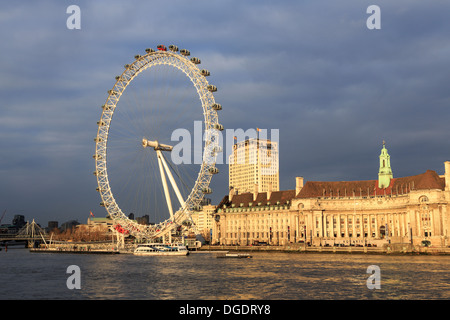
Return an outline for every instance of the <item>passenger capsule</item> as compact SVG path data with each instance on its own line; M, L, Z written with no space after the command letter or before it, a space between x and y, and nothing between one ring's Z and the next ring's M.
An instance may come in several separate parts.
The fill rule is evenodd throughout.
M212 92L216 92L217 91L217 87L213 85L208 85L207 87L208 91Z
M117 92L113 90L108 90L108 92L107 90L108 94L113 95L118 95L118 92Z
M141 55L138 54L133 57L136 59L136 60L142 57L141 56Z
M203 198L200 203L200 204L204 206L205 205L210 205L211 203L211 199L209 198Z
M190 51L186 49L181 49L180 52L183 56L190 56Z
M104 110L110 110L111 108L111 107L104 104L105 105L103 105L100 107Z
M204 76L210 76L210 72L207 70L203 69L199 72Z
M202 188L202 192L205 194L210 194L212 193L212 189L208 187L204 187L206 188Z
M214 127L214 129L221 131L225 130L224 129L223 125L219 124L215 124Z
M156 51L155 50L151 48L148 48L144 50L148 53L152 53Z
M162 45L158 45L157 48L158 50L163 51L167 51L167 50L166 46Z
M177 52L178 51L178 47L174 45L170 45L169 47L169 51L170 50L173 52Z
M182 223L183 226L187 226L188 227L192 225L192 222L189 220L184 220Z
M218 153L222 152L223 150L221 146L217 146L213 148L213 152Z
M215 174L219 173L219 169L215 167L210 167L212 168L208 168L210 169L208 170L210 174Z
M126 69L127 69L131 66L129 64L125 64L124 67Z
M94 141L97 142L102 142L103 141L102 138L99 138L98 137L94 138Z
M97 125L102 126L106 125L105 124L105 122L103 121L99 121L98 120Z
M217 110L215 111L222 110L222 108L221 104L215 103L212 105L212 109Z
M100 206L105 207L105 203L103 201L102 203L101 201Z
M202 61L198 58L194 57L190 59L191 62L195 64L200 64L201 62Z

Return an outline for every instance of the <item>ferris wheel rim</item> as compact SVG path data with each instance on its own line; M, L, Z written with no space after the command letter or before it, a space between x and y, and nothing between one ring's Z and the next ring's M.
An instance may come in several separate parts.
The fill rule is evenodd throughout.
M97 136L95 140L96 147L94 156L98 189L102 199L102 203L111 218L120 222L121 226L131 234L143 237L155 237L176 225L180 225L184 220L188 219L193 208L199 205L204 196L204 189L208 188L213 174L211 168L215 167L217 154L220 148L218 134L221 126L218 122L217 110L212 107L216 105L212 88L201 71L193 60L189 60L184 56L172 51L158 50L153 50L142 56L137 55L133 63L125 65L125 70L120 76L116 77L116 82L108 94L98 126ZM173 220L169 219L152 226L144 226L130 220L120 208L112 193L107 171L107 146L110 127L114 112L121 97L130 83L142 72L156 65L167 65L183 72L194 86L200 99L204 115L205 141L201 167L193 187L183 206L174 214Z

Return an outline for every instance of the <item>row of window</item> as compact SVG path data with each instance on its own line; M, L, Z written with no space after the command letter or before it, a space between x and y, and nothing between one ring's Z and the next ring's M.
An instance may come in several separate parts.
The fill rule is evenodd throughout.
M291 237L295 236L301 239L309 237L311 235L300 231L297 235L293 232L282 231L270 230L272 231L252 232L235 232L237 231L226 232L227 237L230 239L237 239L242 238L257 239L261 238L262 239L278 238ZM355 238L368 238L368 233L356 233ZM328 238L339 238L337 232L332 235L327 231L326 236ZM376 238L377 236L375 232L372 232L371 237ZM345 233L341 233L340 236L342 238L346 238ZM387 235L383 234L380 234L379 238L383 238ZM354 233L349 233L348 237L352 238ZM316 237L320 237L320 235L317 231ZM431 236L430 232L427 236Z

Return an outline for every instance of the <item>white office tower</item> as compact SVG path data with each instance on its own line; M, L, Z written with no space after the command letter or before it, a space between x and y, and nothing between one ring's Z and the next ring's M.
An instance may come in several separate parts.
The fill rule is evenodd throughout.
M240 193L249 192L253 193L258 192L279 191L279 157L278 144L269 140L249 139L237 143L233 145L233 152L229 157L229 187Z

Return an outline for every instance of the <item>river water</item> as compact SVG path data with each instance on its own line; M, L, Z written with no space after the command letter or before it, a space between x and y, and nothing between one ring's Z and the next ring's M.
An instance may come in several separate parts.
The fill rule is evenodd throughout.
M163 299L178 300L246 300L250 299L279 300L291 300L396 299L424 299L431 300L450 299L450 256L404 256L349 254L252 253L253 259L218 259L214 253L194 253L184 257L143 257L126 254L108 255L44 253L30 253L27 249L9 248L7 252L0 250L0 299L40 300L49 299L136 299L159 300ZM67 272L67 268L73 264L80 268L81 289L68 289L67 280L73 275ZM366 280L372 275L367 272L367 268L372 265L378 266L380 271L380 289L368 289Z

